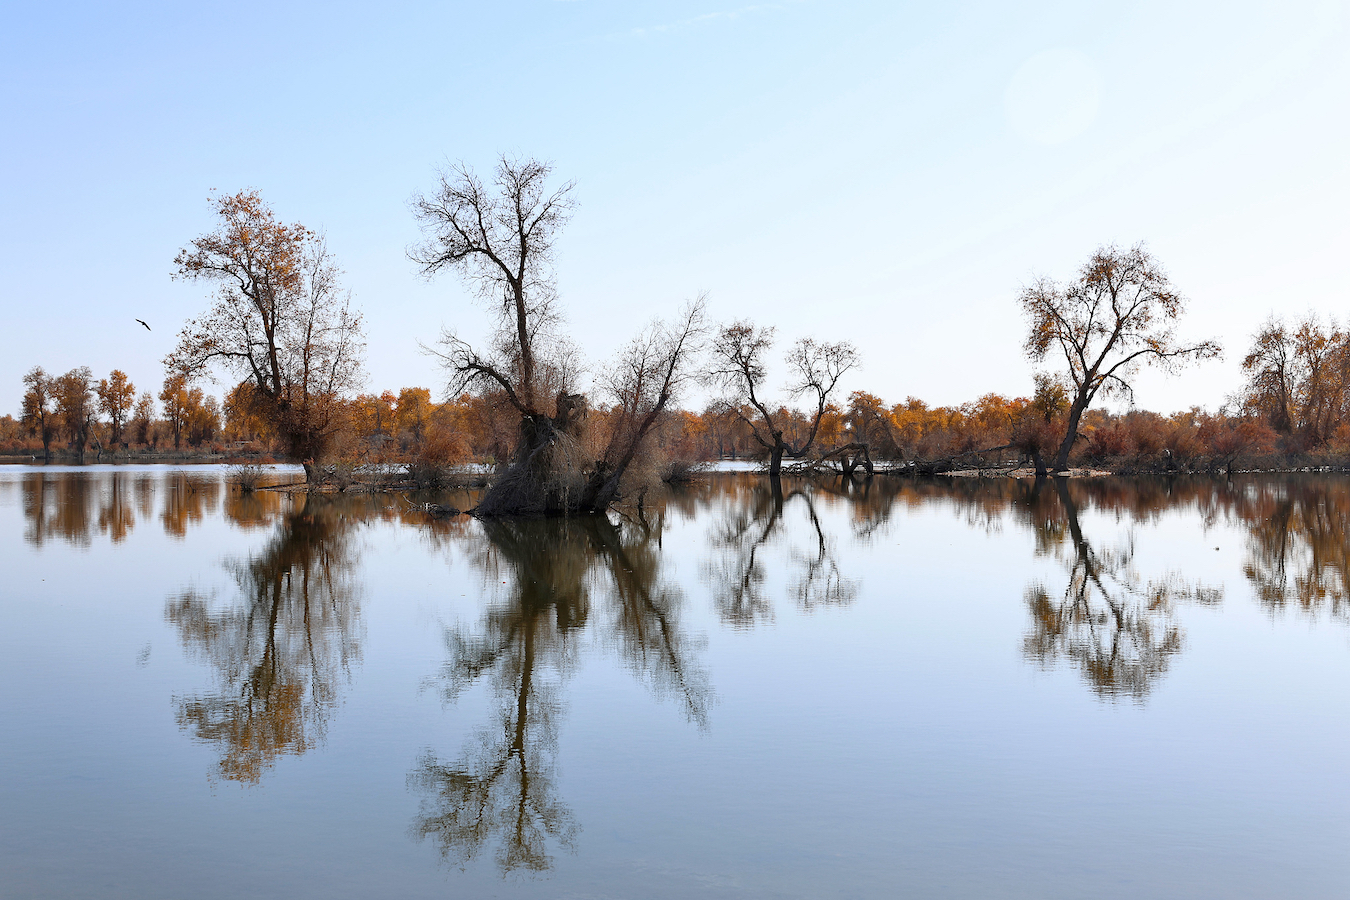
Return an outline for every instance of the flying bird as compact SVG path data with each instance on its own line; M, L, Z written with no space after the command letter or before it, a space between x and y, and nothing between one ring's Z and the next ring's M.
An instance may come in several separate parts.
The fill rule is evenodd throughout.
M151 330L150 326L143 320L137 318L134 320L141 324L145 327L147 331Z

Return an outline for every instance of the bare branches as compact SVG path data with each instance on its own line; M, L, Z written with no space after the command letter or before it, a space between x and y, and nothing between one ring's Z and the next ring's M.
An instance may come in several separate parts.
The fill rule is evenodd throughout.
M810 432L803 446L789 454L795 457L803 456L815 439L829 398L841 377L859 364L856 349L848 342L820 343L806 337L794 345L787 355L787 360L795 378L788 390L795 396L815 394L816 407Z
M655 320L626 347L603 380L606 388L623 408L642 413L663 407L676 397L684 386L698 377L689 365L690 359L699 352L706 332L706 295L702 294L685 306L678 319L671 323Z
M512 406L524 415L529 413L514 389L512 379L493 361L482 356L467 342L462 340L452 330L444 329L440 341L443 351L422 345L424 351L438 358L450 376L446 392L452 397L486 382L503 390Z
M671 324L656 320L623 350L603 381L616 403L618 414L605 455L610 468L621 472L630 464L640 445L671 401L677 397L684 386L698 377L690 363L701 351L706 329L706 295L701 295L686 306L679 318Z
M710 380L738 399L744 397L768 422L772 417L758 394L762 391L767 372L765 357L773 342L775 331L772 327L758 328L748 321L741 320L724 327L715 337L712 346L712 360L707 375Z
M537 384L536 343L557 324L552 258L553 242L573 211L572 181L550 192L547 186L551 165L534 159L514 160L502 156L497 163L493 191L487 190L472 169L460 162L441 172L437 189L432 195L416 194L410 205L428 239L408 251L427 278L449 267L458 270L474 292L497 312L499 333L510 336L518 362L513 391L523 407L538 415L537 402L545 395ZM494 366L504 376L506 367Z
M765 357L772 345L774 328L758 328L746 321L739 321L723 328L713 339L712 360L707 377L728 392L727 408L734 410L740 419L749 425L756 441L770 451L770 476L775 477L780 473L782 457L800 458L808 452L815 442L830 398L842 377L858 365L857 350L848 342L827 343L805 338L793 345L786 357L792 378L787 391L793 396L813 396L815 407L809 433L795 444L785 437L780 414L771 408L764 395L764 383L767 372ZM742 402L748 403L757 415L748 416L739 410Z

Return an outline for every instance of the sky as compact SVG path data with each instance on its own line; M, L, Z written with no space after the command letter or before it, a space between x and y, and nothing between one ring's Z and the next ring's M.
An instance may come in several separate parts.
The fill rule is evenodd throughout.
M176 251L215 227L207 201L212 191L259 190L280 217L325 232L367 326L366 390L445 386L435 360L419 350L447 327L481 341L491 318L452 273L424 280L406 254L420 236L408 199L435 186L438 169L460 160L487 176L500 154L551 160L557 181L575 180L576 212L555 248L558 285L570 335L597 369L646 323L705 291L713 319L775 326L779 351L801 336L854 342L863 364L844 384L897 403L912 395L936 405L1031 392L1018 292L1041 275L1067 281L1097 247L1144 242L1188 301L1182 336L1221 341L1226 356L1171 377L1146 372L1137 381L1136 405L1163 412L1220 405L1242 385L1241 361L1253 333L1271 314L1347 319L1350 244L1350 10L1344 2L929 3L799 0L757 3L620 0L505 0L501 2L8 4L0 34L0 413L19 413L23 374L37 364L53 375L87 364L99 378L120 367L140 389L158 392L178 329L211 303L210 286L171 279Z

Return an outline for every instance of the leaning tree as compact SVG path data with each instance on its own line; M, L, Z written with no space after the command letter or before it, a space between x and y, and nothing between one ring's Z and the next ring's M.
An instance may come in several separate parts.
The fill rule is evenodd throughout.
M256 190L212 198L211 205L219 220L216 230L197 239L175 257L176 279L211 281L219 286L214 306L184 326L175 351L164 361L171 376L191 380L216 365L246 379L254 389L249 394L258 416L274 430L289 457L304 464L307 479L313 480L339 426L342 398L358 386L364 345L360 315L351 309L350 294L339 285L341 272L321 236L299 224L282 224Z
M487 347L478 348L446 329L436 352L449 374L452 396L468 388L500 392L519 416L519 436L513 458L473 512L479 516L549 515L603 511L620 497L624 477L666 409L690 376L689 363L698 348L703 328L703 300L690 304L675 323L655 323L633 341L596 383L613 401L607 438L598 449L585 439L588 398L576 390L581 356L563 333L552 264L554 243L574 207L572 183L549 185L550 165L536 160L499 158L492 185L485 185L471 168L461 163L441 172L435 192L414 196L411 206L427 238L408 254L428 278L448 269L458 272L495 317L494 329Z
M1187 363L1212 358L1221 352L1217 342L1182 343L1176 336L1176 323L1184 311L1185 299L1172 288L1165 272L1140 243L1126 251L1111 245L1098 249L1081 269L1076 279L1064 285L1044 277L1022 291L1019 302L1031 325L1024 347L1030 359L1039 362L1056 350L1063 355L1072 395L1063 436L1053 464L1054 471L1065 471L1083 413L1098 395L1134 396L1130 379L1146 364L1173 371Z

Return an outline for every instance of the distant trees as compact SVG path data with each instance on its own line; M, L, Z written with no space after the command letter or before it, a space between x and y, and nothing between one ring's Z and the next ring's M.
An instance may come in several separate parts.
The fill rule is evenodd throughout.
M350 294L341 288L338 268L321 237L300 224L283 224L256 191L245 191L215 198L210 202L219 220L216 230L193 241L175 257L176 278L211 282L219 286L214 306L184 327L176 349L165 361L170 371L190 379L217 365L250 379L258 414L272 426L290 456L304 464L308 478L315 477L317 461L323 458L339 425L340 400L358 384L364 347L360 315L351 310Z
M742 321L723 327L713 340L710 376L728 392L728 405L749 428L755 439L768 453L770 478L779 477L784 456L795 459L805 456L816 442L829 400L842 376L858 365L857 351L848 342L824 343L806 337L793 345L786 357L791 379L786 391L793 397L809 397L814 406L809 429L795 440L788 434L785 421L786 410L774 411L766 397L767 357L773 341L774 329L757 327L748 322ZM743 402L749 406L749 415L741 411Z
M867 444L874 454L880 456L895 456L898 449L893 431L893 424L888 410L879 396L858 389L850 394L846 415L846 427L858 442Z
M24 377L25 391L22 402L22 420L30 434L37 434L42 443L45 460L51 461L51 441L57 431L57 421L51 380L39 365L30 370Z
M131 427L135 442L144 445L151 443L151 434L155 415L154 398L150 392L146 391L141 393L137 400L132 414Z
M93 388L92 371L87 367L78 367L57 378L51 384L62 426L72 448L77 452L79 460L83 462L85 452L96 417L96 410Z
M165 423L174 442L175 449L179 449L184 441L195 447L213 439L221 427L221 408L215 397L205 395L201 388L189 385L185 375L172 373L166 380L159 396L163 406Z
M472 389L501 393L519 418L519 435L511 465L494 483L475 511L482 516L599 511L619 497L621 482L647 437L685 379L702 331L702 303L692 304L674 325L654 325L627 348L612 371L597 379L623 410L606 439L587 445L586 424L589 405L586 396L575 391L580 355L562 333L552 266L553 243L574 207L572 182L550 187L551 166L533 159L516 160L501 157L490 189L462 163L442 173L435 192L413 198L412 208L427 238L409 253L427 277L453 268L494 314L496 329L487 349L474 348L451 330L443 332L439 355L450 375L450 394Z
M1099 394L1132 396L1131 378L1143 364L1155 365L1171 370L1190 362L1212 358L1220 353L1218 342L1181 343L1175 335L1175 325L1184 310L1185 299L1172 288L1164 271L1139 243L1126 251L1110 245L1095 251L1075 280L1064 285L1044 277L1023 291L1018 299L1030 325L1025 347L1028 356L1038 363L1054 350L1062 354L1072 394L1064 434L1053 464L1056 471L1065 470L1084 413Z
M256 397L256 389L252 381L246 379L238 384L226 395L222 408L224 420L224 429L237 440L252 441L271 432L270 424L260 414L266 404L259 403Z
M424 439L432 405L429 388L404 388L398 394L395 414L398 431L402 433L406 432L413 441L420 441Z
M1030 402L1025 404L1013 415L1010 442L1015 447L1031 457L1038 476L1046 474L1045 458L1061 439L1062 418L1069 406L1068 393L1061 382L1045 373L1037 373L1034 378L1035 392Z
M114 369L108 378L100 380L97 389L98 400L100 411L109 418L109 442L110 448L123 441L123 432L127 422L127 417L134 405L136 396L135 388L125 373L118 369Z
M1254 336L1251 349L1242 364L1247 380L1238 398L1244 411L1261 419L1277 432L1290 437L1297 446L1290 449L1305 449L1326 444L1350 416L1350 335L1332 323L1325 325L1310 315L1292 326L1272 316Z
M187 419L189 405L192 401L186 382L186 377L180 374L170 376L166 379L159 395L164 413L164 421L172 437L175 449L181 448L183 434Z
M66 437L68 445L82 462L86 448L91 441L102 450L100 411L108 417L107 432L109 448L122 441L124 429L135 398L135 390L124 372L116 370L96 384L89 367L77 367L60 376L49 376L40 365L25 373L21 420L27 432L42 441L44 460L50 461L52 440L62 435Z

